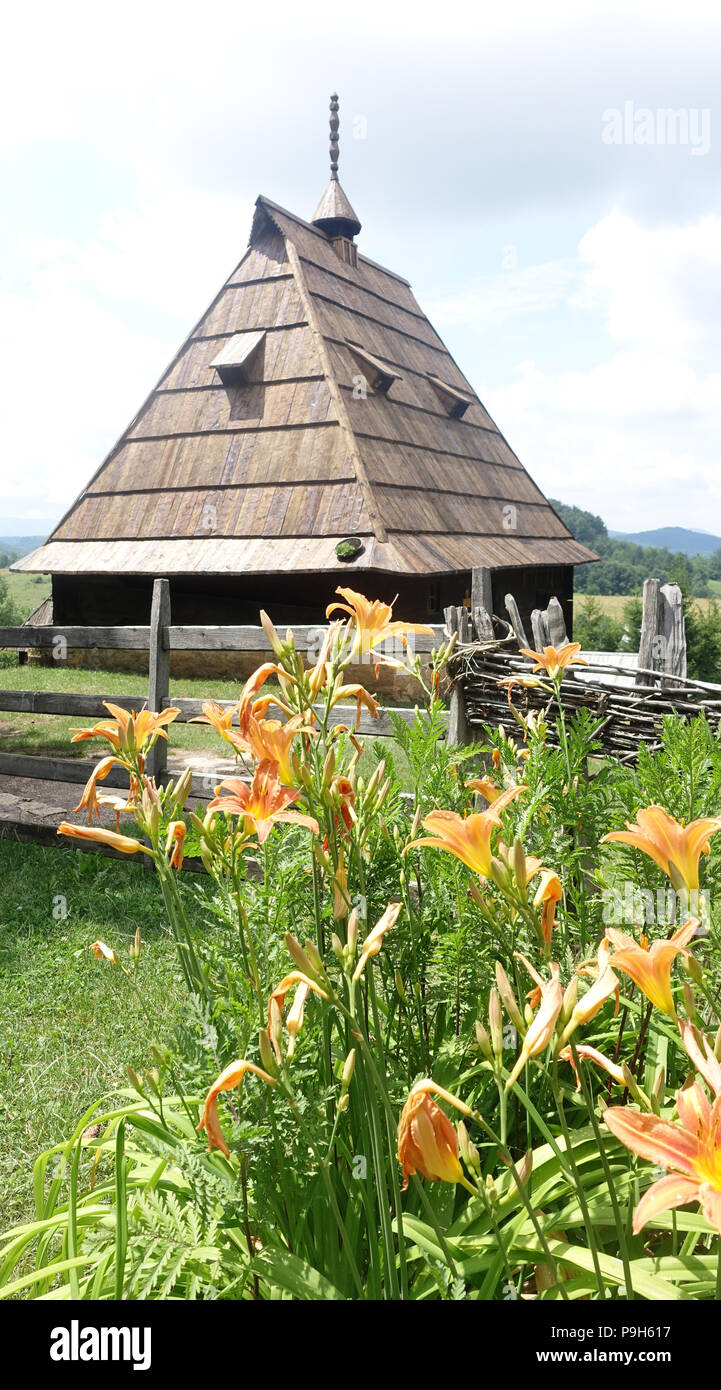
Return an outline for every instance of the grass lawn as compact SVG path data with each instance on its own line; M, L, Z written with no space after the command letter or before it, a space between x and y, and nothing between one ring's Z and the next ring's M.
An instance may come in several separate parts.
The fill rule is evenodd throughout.
M162 904L155 876L136 866L73 851L47 848L0 839L0 861L3 889L0 919L0 1170L2 1227L32 1215L32 1165L39 1152L65 1139L92 1100L129 1084L124 1072L127 1063L139 1070L151 1066L150 1043L167 1039L186 989L180 982L173 943L163 926ZM146 1005L118 969L95 960L87 946L99 937L117 949L124 958L137 927L144 942L137 977ZM210 885L195 875L183 892L210 892ZM57 918L60 894L66 900L67 916Z
M12 712L0 713L0 751L85 758L103 755L107 748L102 740L71 743L73 729L91 724L93 720L75 716L41 715ZM28 689L138 696L138 709L147 698L147 676L58 666L46 666L33 662L21 667L14 663L0 668L0 690ZM209 759L232 756L231 751L207 724L177 723L169 728L169 748L207 754ZM239 698L243 681L213 680L183 676L170 680L170 696L204 699L231 700ZM375 768L376 760L371 750L376 739L371 735L364 738L366 748L360 763L361 771L366 775ZM403 752L394 744L394 756L399 777L405 778L407 764ZM269 681L263 691L269 692L274 688ZM381 745L390 741L380 737Z
M17 607L21 623L51 594L51 578L47 575L36 575L21 573L13 573L6 569L1 569L0 573L7 583L10 598Z
M615 619L622 619L625 606L630 600L632 596L614 595L593 595L582 593L577 593L574 598L574 607L576 612L581 612L588 601L593 598L598 604L602 612ZM719 599L695 598L691 600L705 614L708 610L709 606ZM721 583L712 581L709 586L715 594L717 592L721 598Z

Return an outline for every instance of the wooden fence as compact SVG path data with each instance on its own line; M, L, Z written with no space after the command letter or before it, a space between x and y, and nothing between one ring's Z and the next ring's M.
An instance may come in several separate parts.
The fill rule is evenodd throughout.
M261 626L174 626L171 621L169 581L158 578L154 583L150 626L44 626L0 627L0 648L52 650L61 658L70 649L148 650L149 660L147 707L157 711L172 705L180 709L177 723L187 722L203 712L201 699L169 697L170 652L186 650L269 653L272 649ZM68 693L20 689L0 691L0 711L72 716L84 719L98 719L108 716L102 701L108 700L130 711L147 702L137 695ZM77 783L87 781L96 760L7 753L0 754L0 775ZM390 707L381 707L376 720L362 709L359 730L360 734L390 735L393 731ZM321 625L293 627L297 650L303 652L318 649ZM167 743L159 738L152 752L149 770L160 780L166 776ZM415 639L416 652L428 652L442 642L444 629L438 625L433 637L418 635ZM211 769L193 776L192 795L207 796L214 776ZM336 706L337 721L355 725L356 705ZM109 788L127 785L122 770L112 769L104 782ZM400 707L391 711L410 724L415 717L414 709ZM224 708L232 708L235 701L216 701Z
M662 586L657 579L648 579L644 586L639 655L581 652L589 664L570 668L562 687L563 706L569 713L587 707L597 716L596 732L604 754L625 762L634 762L641 744L658 749L663 717L671 713L693 716L703 713L713 728L721 726L721 685L687 679L686 644L681 590L675 585ZM499 682L530 675L533 666L518 649L565 645L568 640L561 604L553 597L546 610L534 610L531 615L532 641L527 636L512 594L505 597L507 619L500 619L483 606L446 610L446 627L458 634L458 643L449 667L453 681L448 736L451 741L469 744L482 737L485 725L515 725L509 705L509 697L521 714L551 709L547 693L517 684L511 697L506 686Z

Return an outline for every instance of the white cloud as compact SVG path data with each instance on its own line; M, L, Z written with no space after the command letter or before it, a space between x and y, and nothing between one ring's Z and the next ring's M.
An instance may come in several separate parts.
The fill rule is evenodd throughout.
M0 410L1 467L6 511L18 511L11 499L35 499L34 513L44 515L66 508L96 470L105 455L137 411L178 347L244 253L252 208L229 197L185 196L177 190L131 214L103 214L95 233L84 243L53 237L39 238L20 247L24 272L21 282L0 283L0 379L3 383Z
M670 523L721 531L721 375L717 368L717 324L708 311L708 297L721 272L721 218L708 217L694 224L648 228L615 211L589 230L579 244L579 275L568 276L568 303L590 321L601 353L608 343L604 359L582 370L572 367L574 344L569 340L564 354L568 364L549 371L536 361L519 362L511 379L492 387L485 402L544 491L602 514L614 528L636 530Z

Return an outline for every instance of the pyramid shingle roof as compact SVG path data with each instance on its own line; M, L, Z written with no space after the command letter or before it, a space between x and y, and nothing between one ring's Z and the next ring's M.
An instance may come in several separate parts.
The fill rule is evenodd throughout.
M122 437L45 544L16 567L51 572L197 574L343 571L334 546L348 536L360 537L364 546L351 568L433 576L472 568L576 564L596 558L572 537L502 436L418 305L406 280L359 254L353 245L346 261L324 231L259 197L248 250ZM387 368L388 387L365 391L361 351L368 361ZM213 362L231 362L221 374Z

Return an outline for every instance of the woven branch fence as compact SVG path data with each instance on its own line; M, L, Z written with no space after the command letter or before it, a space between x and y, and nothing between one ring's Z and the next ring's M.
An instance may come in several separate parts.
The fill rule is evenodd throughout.
M661 586L657 580L645 581L640 653L650 664L642 665L635 654L581 652L588 665L568 667L561 689L564 712L570 714L586 707L597 717L596 736L604 755L625 763L636 760L641 743L653 750L659 748L663 716L673 714L691 717L704 714L715 731L721 723L721 686L688 679L686 672L686 653L681 594L676 585ZM457 645L448 668L452 684L448 741L467 744L483 738L483 725L514 724L509 699L520 715L550 713L555 702L544 690L516 685L510 690L498 682L531 675L533 662L519 653L521 646L538 650L547 645L561 646L568 641L561 604L554 597L544 612L534 611L531 618L533 637L530 641L521 622L513 595L506 595L507 621L477 607L445 610L447 633L457 633ZM554 739L553 729L549 726L549 741Z

